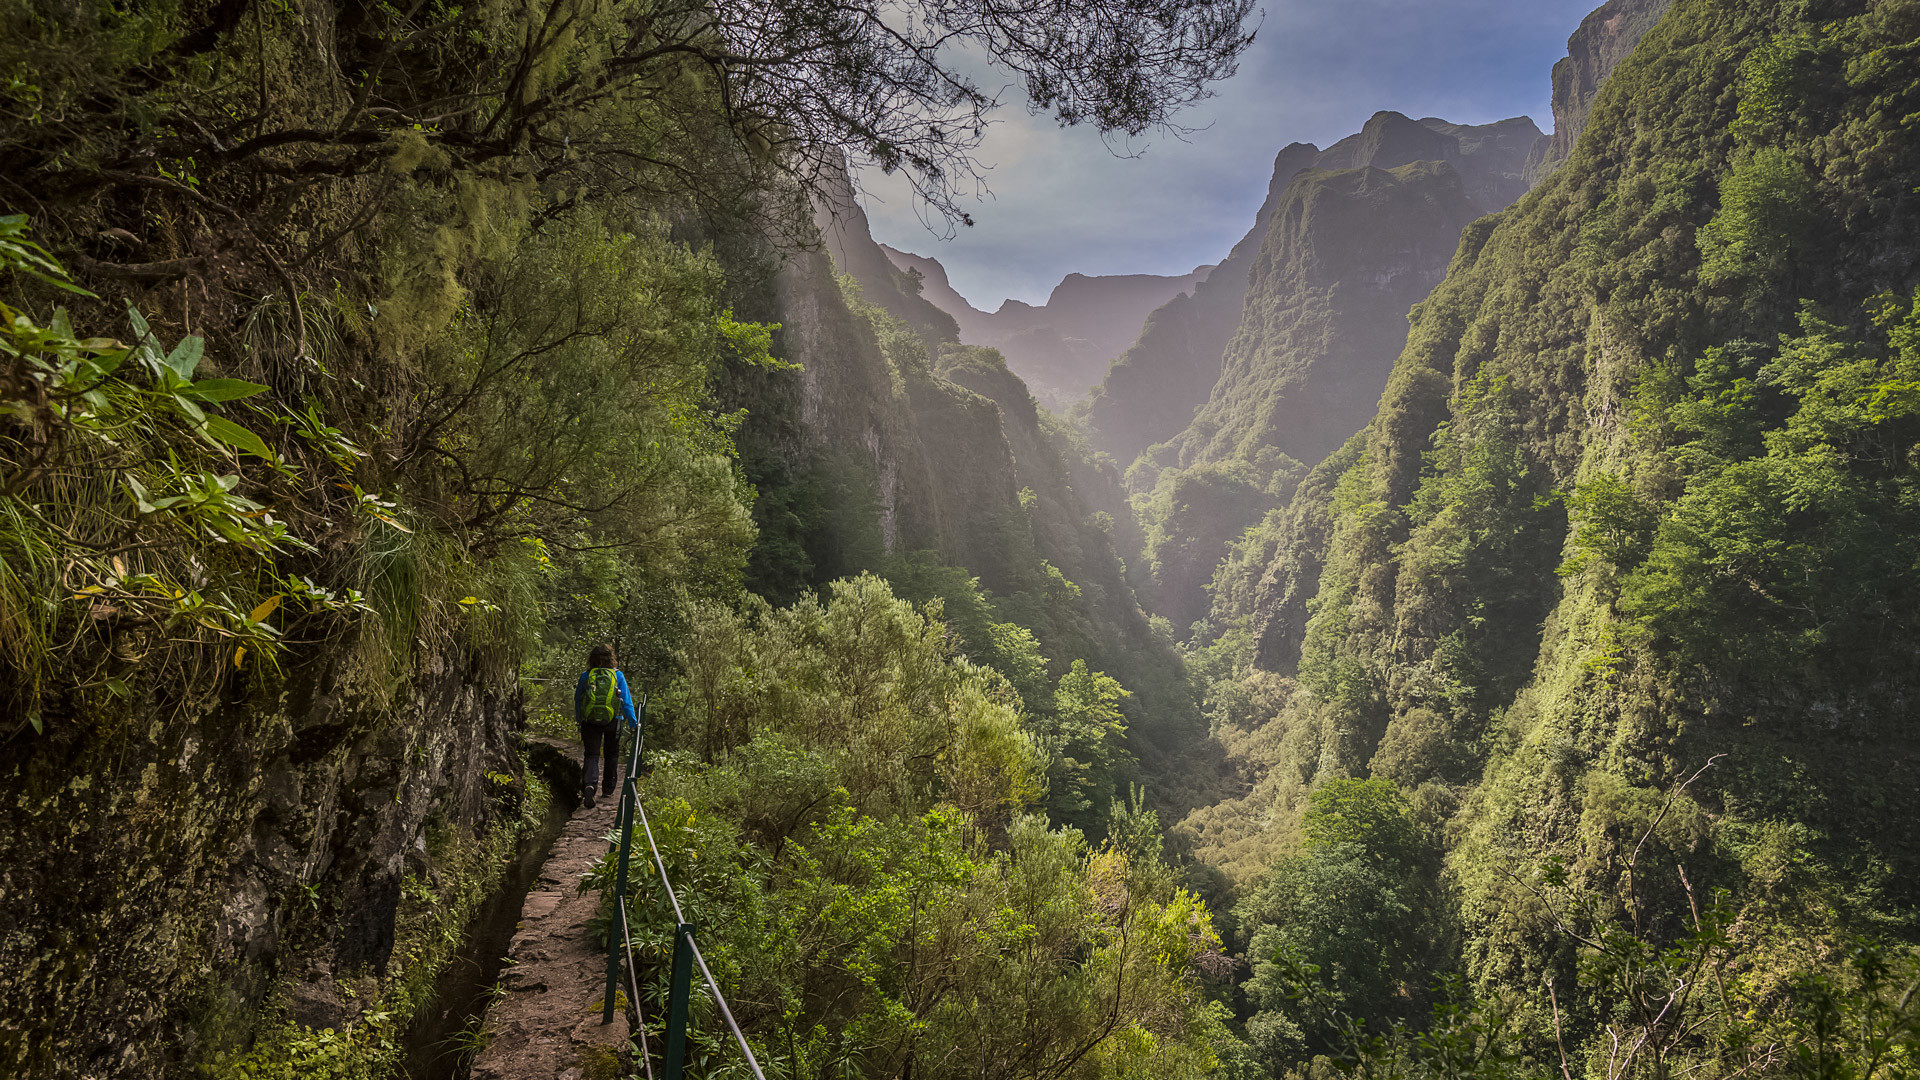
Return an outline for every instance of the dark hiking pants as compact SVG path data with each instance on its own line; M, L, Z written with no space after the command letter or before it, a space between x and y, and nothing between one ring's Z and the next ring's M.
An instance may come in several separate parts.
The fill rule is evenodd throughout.
M594 790L596 769L599 773L599 791L604 797L615 793L618 781L620 745L618 724L591 724L581 723L579 728L585 749L582 779L582 795L591 795Z

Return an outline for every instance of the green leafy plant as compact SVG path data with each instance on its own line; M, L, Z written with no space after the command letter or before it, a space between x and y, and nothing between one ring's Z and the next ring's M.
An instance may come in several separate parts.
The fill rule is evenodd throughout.
M64 308L41 323L25 311L0 302L0 411L10 424L0 443L0 540L0 650L27 676L25 714L37 728L36 687L61 636L71 641L105 618L158 624L173 644L225 646L235 668L251 654L272 662L285 636L269 619L290 598L301 615L365 613L370 609L353 589L331 589L277 572L277 556L313 549L265 498L276 478L289 482L299 476L256 431L226 413L268 387L238 378L197 377L206 355L204 339L189 334L167 349L137 308L127 307L133 342L77 335ZM59 263L29 238L24 217L0 218L0 269L84 296ZM339 460L350 457L349 447L310 410L305 422ZM370 516L392 518L393 505L354 488ZM268 473L250 481L241 468L243 456L266 464Z

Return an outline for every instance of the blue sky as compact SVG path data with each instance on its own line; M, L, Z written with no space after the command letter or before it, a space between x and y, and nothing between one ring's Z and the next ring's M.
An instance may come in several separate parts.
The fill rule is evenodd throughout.
M991 192L972 209L976 225L945 241L924 226L903 186L873 171L861 178L876 239L941 260L956 288L978 307L991 310L1008 296L1039 304L1064 274L1181 273L1221 258L1252 224L1279 148L1296 140L1324 146L1352 132L1382 108L1470 124L1529 114L1544 132L1551 130L1549 69L1565 52L1566 38L1599 0L1269 0L1256 42L1241 61L1239 73L1182 118L1195 131L1183 140L1156 134L1132 144L1135 157L1116 157L1092 131L1059 129L1048 117L1028 117L1016 91L1007 96L981 151Z

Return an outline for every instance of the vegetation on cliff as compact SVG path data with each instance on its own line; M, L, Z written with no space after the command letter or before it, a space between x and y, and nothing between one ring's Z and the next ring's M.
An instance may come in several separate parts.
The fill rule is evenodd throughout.
M1112 1077L1906 1076L1919 1052L1913 674L1920 649L1920 142L1920 1L1610 3L1639 45L1597 92L1564 162L1510 209L1469 222L1531 180L1517 124L1474 129L1387 114L1276 189L1221 387L1191 426L1135 464L1136 528L1117 468L1043 408L996 350L967 346L858 229L820 252L806 206L851 160L906 170L935 210L951 211L988 99L914 35L959 33L1022 70L1033 101L1063 119L1134 132L1200 95L1246 41L1239 0L1020 8L964 1L902 29L861 4L524 6L24 4L0 12L0 290L0 1071L46 1075L377 1076L543 793L524 766L526 710L562 727L582 642L611 641L650 701L648 802L673 875L770 1076ZM666 953L662 896L630 895L646 959ZM698 1075L730 1075L735 1059L706 1032Z
M1543 138L1526 117L1473 127L1381 111L1355 134L1324 150L1296 143L1276 157L1274 179L1256 226L1190 303L1169 305L1155 315L1141 341L1118 360L1082 417L1097 445L1123 454L1143 535L1136 584L1183 635L1209 611L1205 589L1230 544L1287 500L1292 484L1364 422L1405 339L1404 313L1438 282L1466 223L1524 194L1527 154Z
M1246 884L1238 941L1257 944L1248 1036L1275 1075L1342 1048L1369 1075L1539 1075L1567 1067L1594 1075L1867 1075L1910 1052L1906 961L1868 940L1911 943L1911 837L1890 824L1910 817L1914 426L1914 168L1912 59L1920 17L1913 4L1733 5L1678 1L1600 92L1570 160L1512 209L1469 227L1445 282L1421 305L1373 423L1303 484L1292 504L1241 543L1216 580L1218 640L1201 654L1215 725L1245 771L1246 795L1195 814L1175 831ZM1325 797L1356 778L1398 789L1406 839L1349 863L1312 825ZM1441 868L1424 903L1354 909L1314 899L1321 876L1366 871L1370 858L1429 869L1391 871L1381 904ZM1364 1016L1376 1036L1411 1008L1423 1042L1352 1040L1342 1017ZM1436 973L1465 978L1428 1019L1418 1005ZM1844 1014L1863 1024L1858 1041L1825 1026ZM1384 947L1403 968L1371 961Z
M741 581L822 583L752 517L765 440L738 451L740 388L802 379L773 356L793 347L774 274L783 248L811 239L801 193L846 158L905 172L933 208L951 212L991 99L921 46L931 27L890 27L871 6L558 3L536 6L14 4L0 14L0 155L5 161L6 346L0 357L0 683L9 792L0 842L0 1068L46 1075L215 1071L274 1076L321 1052L377 1068L390 1011L433 961L395 938L417 893L455 915L488 864L526 797L517 734L523 692L549 690L587 639L613 639L650 684L676 672L697 613L747 601ZM983 41L1026 77L1030 100L1065 122L1138 133L1163 122L1232 66L1248 4L1111 5L1006 17L988 4L949 5L941 33ZM1084 724L1069 680L1059 744L1092 760L1112 728L1097 681ZM326 1024L305 1007L338 983L363 990ZM995 410L967 394L952 415L998 438ZM1016 715L970 698L969 715Z

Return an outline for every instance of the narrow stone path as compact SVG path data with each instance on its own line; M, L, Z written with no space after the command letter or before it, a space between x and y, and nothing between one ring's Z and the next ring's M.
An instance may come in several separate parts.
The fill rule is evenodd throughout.
M581 893L580 882L609 848L605 836L614 828L616 799L603 799L595 810L577 809L557 839L533 889L527 894L518 929L508 949L509 964L502 977L505 994L488 1009L483 1028L490 1038L471 1064L471 1080L588 1080L619 1076L619 1059L630 1035L624 1010L617 1010L612 1024L600 1024L605 985L606 955L591 941L587 924L600 905L598 892Z

